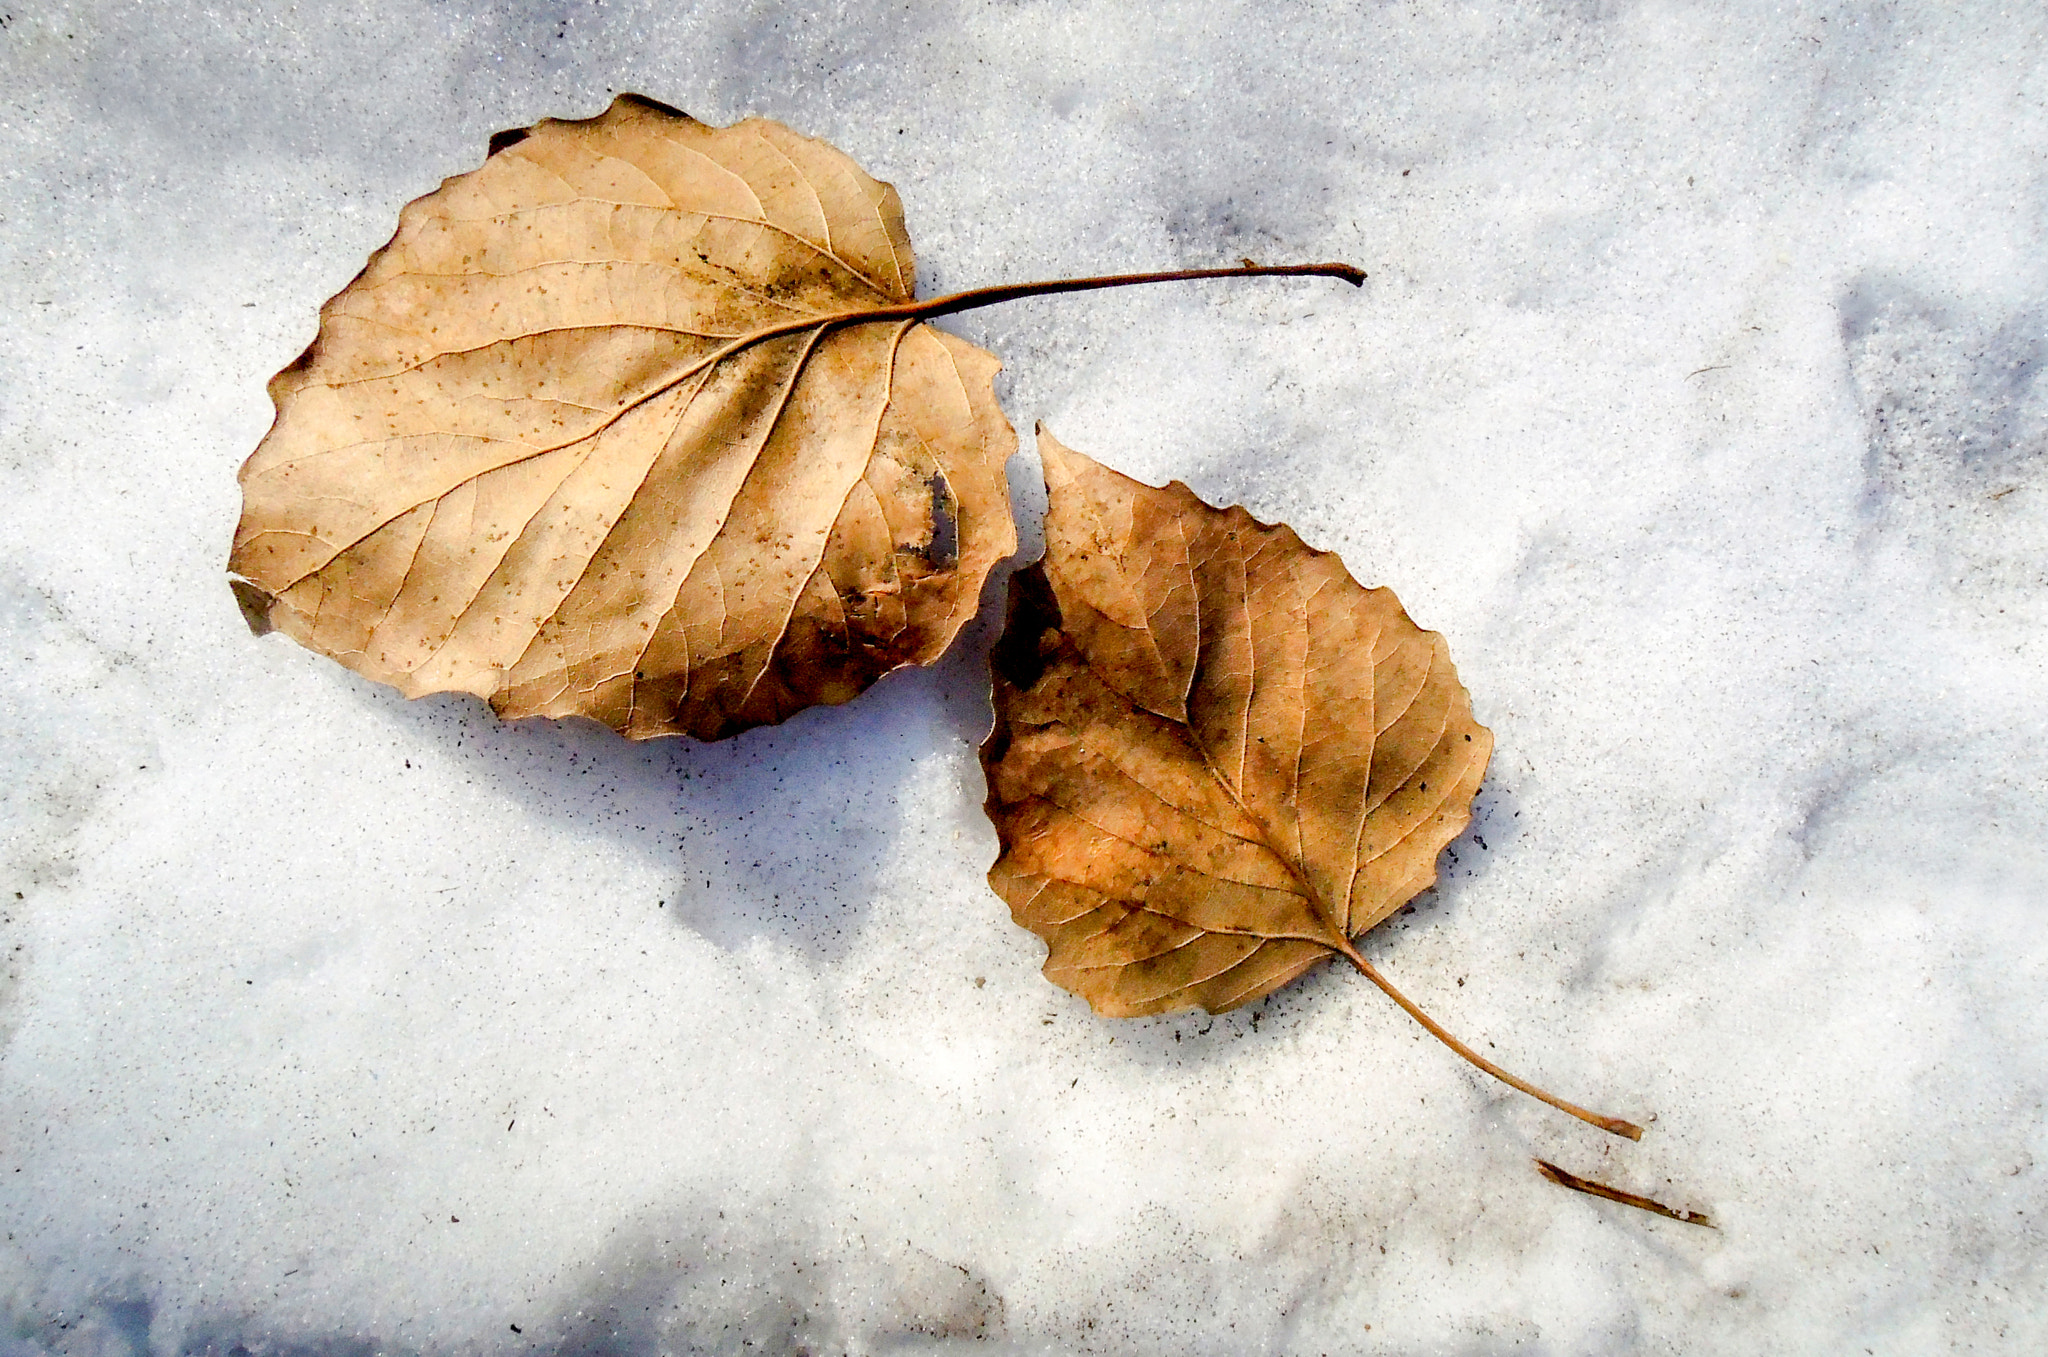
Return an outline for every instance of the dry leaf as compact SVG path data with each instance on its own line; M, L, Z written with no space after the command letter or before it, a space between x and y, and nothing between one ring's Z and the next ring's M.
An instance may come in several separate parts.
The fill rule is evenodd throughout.
M1334 555L1308 549L1289 527L1259 524L1243 508L1211 509L1179 482L1153 490L1039 435L1050 498L1044 562L1015 576L1009 624L995 654L996 728L983 753L1003 853L990 877L1022 923L1048 940L1047 976L1108 1014L1125 1017L1199 1005L1217 1013L1256 999L1333 954L1435 881L1437 853L1463 830L1492 748L1490 732L1476 723L1440 636L1416 628L1389 590L1359 587Z
M325 309L314 345L271 383L277 422L241 472L246 503L230 566L250 617L410 695L459 690L486 697L502 715L591 716L635 738L680 732L713 739L857 694L890 668L935 660L975 608L987 570L1016 546L1003 466L1016 441L992 394L993 356L912 316L914 267L897 194L831 147L760 119L718 129L628 95L599 117L500 136L485 164L405 208L396 235Z
M1044 561L1013 576L1008 623L992 657L996 720L981 754L1002 851L989 876L1019 922L1047 940L1046 975L1107 1015L1130 1016L1198 1006L1220 1013L1265 995L1331 955L1344 955L1454 1049L1515 1086L1622 1135L1639 1129L1557 1101L1476 1056L1400 995L1357 953L1352 940L1435 881L1438 852L1464 829L1492 748L1438 635L1416 627L1389 590L1360 587L1334 555L1308 549L1289 527L1260 524L1241 508L1212 509L1179 482L1157 490L1107 469L1039 434L1050 500Z

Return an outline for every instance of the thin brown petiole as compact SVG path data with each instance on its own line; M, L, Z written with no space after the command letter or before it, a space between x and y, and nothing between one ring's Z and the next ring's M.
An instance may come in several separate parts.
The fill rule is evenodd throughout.
M1248 264L1232 267L1114 275L992 286L960 292L867 314L881 315L896 312L923 320L1030 297L1158 283L1246 277L1332 277L1359 287L1367 280L1366 272L1345 263L1269 266Z
M1582 1178L1540 1158L1534 1160L1542 1176L1560 1186L1592 1196L1626 1205L1676 1221L1712 1229L1718 1229L1710 1217L1700 1212L1674 1209L1647 1197L1623 1191L1595 1181Z
M1435 1037L1472 1064L1511 1087L1603 1130L1637 1142L1642 1138L1643 1128L1625 1120L1601 1115L1563 1100L1517 1077L1482 1056L1452 1035L1398 990L1347 942L1342 951L1368 979Z
M1366 272L1344 262L1303 265L1267 266L1249 264L1233 267L1126 274L990 286L918 301L809 316L780 322L734 337L712 352L691 361L608 416L597 428L581 431L573 441L588 439L693 377L754 345L795 334L813 332L813 342L834 331L857 325L895 321L918 322L1029 297L1159 283L1247 277L1333 277L1359 288L1367 278ZM565 443L535 448L527 457L538 457L570 445Z

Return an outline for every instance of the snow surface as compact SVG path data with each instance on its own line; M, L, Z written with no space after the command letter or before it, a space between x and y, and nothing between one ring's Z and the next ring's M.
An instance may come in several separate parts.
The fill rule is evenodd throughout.
M0 1349L8 1353L1030 1352L1187 1353L2016 1352L2048 1349L2048 764L2048 16L2039 5L1549 5L429 3L230 5L0 2L0 702L0 950ZM1333 967L1229 1017L1102 1021L1036 974L1042 951L983 883L995 839L979 813L987 620L940 666L730 744L629 746L592 727L500 724L466 698L406 702L241 621L222 577L242 461L271 418L263 388L411 198L478 162L493 130L601 110L617 90L639 90L718 123L762 113L829 140L902 189L927 291L1066 274L1235 262L1353 260L1372 281L1214 284L1022 303L951 322L1004 357L1006 409L1124 470L1289 522L1445 634L1499 753L1440 889L1370 938L1369 954L1449 1027L1561 1094L1653 1124L1639 1146L1605 1137L1475 1075L1358 979ZM1716 1217L1708 1232L1567 1193L1537 1178L1531 1155ZM1028 450L1012 467L1030 532L1043 497Z

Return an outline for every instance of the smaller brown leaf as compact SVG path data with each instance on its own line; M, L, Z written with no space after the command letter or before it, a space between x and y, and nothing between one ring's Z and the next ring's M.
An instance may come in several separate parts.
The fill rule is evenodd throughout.
M1002 851L989 876L1019 922L1047 940L1046 976L1114 1017L1198 1007L1221 1013L1265 995L1331 955L1343 956L1454 1050L1506 1082L1619 1135L1640 1136L1640 1128L1560 1102L1477 1056L1396 991L1351 942L1435 881L1438 852L1465 827L1492 748L1438 634L1417 628L1390 591L1359 586L1334 555L1309 549L1288 526L1257 523L1243 508L1212 509L1179 482L1156 490L1104 467L1039 433L1049 495L1045 559L1013 576L1007 627L992 656L996 725L981 754Z

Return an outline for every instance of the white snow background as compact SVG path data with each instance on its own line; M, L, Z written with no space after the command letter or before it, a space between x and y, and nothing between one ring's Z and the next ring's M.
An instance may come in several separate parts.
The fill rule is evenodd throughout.
M2048 12L2036 5L837 4L0 2L0 807L0 1227L0 1352L365 1357L378 1353L1935 1353L2048 1348L2048 763ZM471 699L405 701L240 620L223 575L241 464L272 417L263 389L412 198L480 162L492 131L597 112L626 89L721 123L760 113L832 142L902 191L925 292L1040 277L1231 263L1351 260L1372 280L1214 283L1025 302L946 322L1003 357L1006 410L1127 472L1290 523L1443 634L1499 752L1439 888L1370 937L1367 952L1446 1025L1559 1094L1651 1124L1639 1146L1604 1136L1476 1075L1361 980L1335 967L1227 1017L1105 1021L1037 974L1043 951L983 882L996 842L980 811L989 611L941 665L730 743L629 745L594 727L499 723ZM1716 1218L1706 1231L1562 1191L1535 1175L1531 1155ZM1029 449L1012 466L1028 551L1044 496Z

